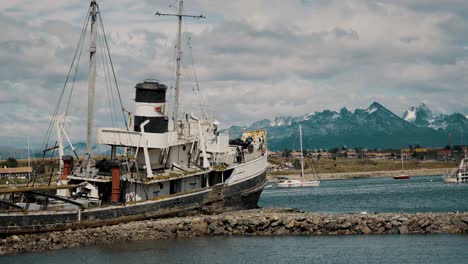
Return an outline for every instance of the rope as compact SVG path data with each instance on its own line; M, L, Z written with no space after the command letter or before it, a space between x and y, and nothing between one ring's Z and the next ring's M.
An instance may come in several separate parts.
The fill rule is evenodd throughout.
M75 67L75 71L72 83L70 94L68 100L66 109L65 114L65 118L68 114L68 112L74 87L76 80L78 69L81 58L81 54L82 54L85 37L82 37L80 48L79 48L80 50L76 66ZM85 27L85 31L86 30L89 24L89 19L88 17L87 23ZM85 35L85 34L86 33L82 34Z
M111 120L113 128L115 128L114 109L112 106L111 99L111 88L108 79L108 71L106 61L107 63L107 61L103 53L104 53L104 49L102 44L101 39L102 38L99 31L99 26L98 28L98 35L97 33L98 39L98 43L99 43L97 47L99 50L100 55L102 64L102 69L105 81L105 85L107 92L107 102L109 107L109 111L111 116Z
M79 48L80 52L79 51L78 59L76 64L75 69L73 80L68 100L64 118L63 122L63 126L65 129L66 123L67 122L65 122L68 116L69 109L76 81L76 79L80 62L81 56L83 49L84 42L85 38L86 30L89 24L90 19L90 15L88 13L88 18L84 29L81 41L81 44ZM72 124L71 122L70 126L71 128L71 124ZM56 141L55 146L57 143Z
M91 7L89 7L87 14L81 33L80 38L77 44L72 60L64 85L59 96L59 98L56 106L53 113L53 117L49 124L48 128L41 147L43 150L47 149L47 144L50 138L51 133L54 121L60 108L61 103L69 78L79 50L80 48L80 44L84 36L89 19L90 15L90 11ZM45 153L44 152L43 159L45 155Z
M191 34L189 34L187 40L187 47L188 45L190 55L192 70L193 77L196 85L198 95L200 100L198 105L200 108L204 117L206 118L207 116L207 108L206 110L204 106L205 104L205 100L203 95L200 90L198 79L196 71L194 56L193 55L193 51L191 43ZM195 94L195 89L191 88L194 92Z
M120 104L122 112L122 115L124 120L125 126L128 132L128 126L127 121L125 115L125 109L123 106L123 105L120 92L117 81L113 64L107 39L104 28L103 21L99 7L98 8L98 14L100 22L99 24L101 25L102 30L106 48L107 48L107 52L109 57L109 61L111 66L112 72L114 79L115 84L117 91Z

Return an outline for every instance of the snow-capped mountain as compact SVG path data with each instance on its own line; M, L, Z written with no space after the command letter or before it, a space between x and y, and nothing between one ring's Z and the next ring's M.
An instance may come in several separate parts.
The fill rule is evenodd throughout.
M438 114L434 114L430 108L423 103L416 107L409 107L403 114L402 118L420 127L429 127L436 130L440 129L445 130L451 127L459 127L463 128L464 124L466 121L467 117L459 113L455 113L450 115Z
M434 122L436 117L432 112L430 108L423 103L416 107L409 107L404 113L402 117L403 119L416 125L425 127L429 126L432 122Z
M424 103L417 107L411 107L400 117L377 102L373 102L367 109L356 109L353 113L346 108L342 108L339 112L327 110L311 113L296 117L277 117L273 120L265 119L244 127L230 127L229 131L232 137L238 137L243 130L258 129L262 128L267 129L270 149L277 150L285 148L297 148L299 143L298 125L302 124L304 132L306 145L310 142L310 146L305 148L326 148L344 145L358 147L377 148L394 147L398 148L416 144L427 146L445 146L447 142L447 133L455 134L455 132L459 133L460 129L468 133L468 123L466 117L460 114L444 115L435 115ZM462 141L463 134L458 141Z
M255 122L249 126L250 129L254 129L267 127L286 126L290 126L294 123L305 121L309 120L310 118L316 114L317 113L310 113L300 116L296 117L284 116L275 117L275 119L273 120L264 119L259 121Z
M339 147L345 145L349 147L380 148L399 148L417 144L428 147L435 146L444 146L448 144L449 133L452 145L468 144L468 121L467 116L457 113L446 115L433 113L427 105L423 104L416 107L409 107L401 118L377 102L373 102L368 108L351 111L344 107L338 111L327 110L305 114L295 117L287 116L277 117L272 120L264 119L245 126L233 126L226 130L232 138L239 137L244 130L263 129L268 130L268 145L271 150L281 150L285 148L299 149L299 136L298 125L302 124L304 135L304 147L310 149ZM109 154L109 149L105 146L93 146L93 153L104 155ZM85 143L76 143L75 147L79 155L85 152L86 147ZM8 149L4 151L0 147L0 153L2 157L12 156L13 151ZM32 151L32 157L43 157L41 152ZM66 146L65 152L71 154L70 147ZM19 157L24 156L25 150L21 150L21 154L15 155Z

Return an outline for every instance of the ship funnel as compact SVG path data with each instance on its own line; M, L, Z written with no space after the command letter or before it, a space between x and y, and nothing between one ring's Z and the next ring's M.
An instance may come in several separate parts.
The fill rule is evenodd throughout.
M112 167L111 170L112 180L111 199L112 202L119 202L120 200L120 179L121 175L120 162L117 160L113 160L110 162Z
M166 96L167 86L156 81L150 80L136 84L135 108L134 131L140 132L140 125L147 120L150 122L145 126L145 132L150 133L163 133L168 132L168 120L166 106Z
M71 175L73 166L73 156L69 155L63 155L62 158L64 166L63 165L62 173L60 179L63 180L67 180L67 176Z

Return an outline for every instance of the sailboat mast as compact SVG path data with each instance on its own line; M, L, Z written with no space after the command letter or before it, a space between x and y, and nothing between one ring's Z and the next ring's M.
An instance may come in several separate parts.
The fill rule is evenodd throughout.
M402 172L404 170L403 165L403 150L401 150L401 160Z
M300 123L299 126L300 142L301 159L301 178L305 177L304 176L304 163L303 154L302 137L302 127Z
M95 0L92 0L90 6L91 4L91 33L90 56L89 74L88 91L88 106L87 129L87 146L86 150L88 155L87 170L90 173L90 166L92 146L92 137L94 109L95 84L96 76L96 46L97 30L96 26L97 10L97 4Z
M29 136L27 139L28 149L27 153L28 157L28 184L31 180L31 171L30 173L29 168L31 168L30 150L30 145Z
M183 9L183 0L179 0L178 24L177 45L177 49L176 54L177 52L176 65L176 71L175 90L175 94L174 119L175 125L177 126L178 117L179 113L179 99L180 83L180 79L181 71L180 73L181 55L182 57L181 50L181 37Z

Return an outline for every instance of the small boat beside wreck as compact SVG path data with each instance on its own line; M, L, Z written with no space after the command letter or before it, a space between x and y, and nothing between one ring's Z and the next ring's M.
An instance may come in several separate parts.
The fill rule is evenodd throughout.
M239 141L229 141L229 135L218 132L218 122L210 120L205 116L198 117L190 113L179 115L179 87L181 52L181 28L183 1L179 0L179 13L174 15L179 18L174 109L171 118L166 101L167 86L159 81L147 80L135 85L135 112L129 115L125 128L97 128L96 143L110 147L110 159L97 160L92 154L94 92L96 72L96 29L105 30L96 24L102 20L98 4L93 0L89 7L86 26L90 23L91 35L88 100L87 151L86 156L78 156L64 128L64 114L55 113L52 127L56 129L57 139L52 147L48 147L43 151L58 150L60 162L60 174L55 185L34 185L0 188L0 235L39 232L108 225L131 221L170 216L187 215L201 212L216 213L232 210L256 208L259 197L266 184L267 150L267 135L265 130L245 131ZM62 138L67 140L73 153L66 154ZM117 155L123 149L123 156Z

